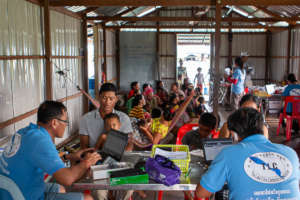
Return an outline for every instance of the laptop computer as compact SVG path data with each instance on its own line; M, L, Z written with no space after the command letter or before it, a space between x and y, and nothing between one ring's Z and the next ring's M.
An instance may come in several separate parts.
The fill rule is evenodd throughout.
M203 146L203 150L205 161L208 164L210 164L215 158L223 148L230 146L233 144L233 140L230 138L222 138L218 139L204 139L202 144Z
M117 161L120 161L127 145L128 143L128 134L115 130L111 130L107 133L107 137L102 149L99 151L97 152L101 155L103 163L106 163L106 160L110 157Z
M273 95L275 92L275 86L277 85L273 84L268 84L264 87L266 88L266 93L267 91L268 95Z

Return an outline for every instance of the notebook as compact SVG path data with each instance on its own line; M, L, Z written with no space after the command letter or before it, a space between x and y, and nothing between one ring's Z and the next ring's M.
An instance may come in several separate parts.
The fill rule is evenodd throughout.
M205 161L208 164L210 164L215 158L221 150L225 147L231 146L233 144L233 140L230 138L222 138L220 139L204 139L202 145L203 143L203 150Z

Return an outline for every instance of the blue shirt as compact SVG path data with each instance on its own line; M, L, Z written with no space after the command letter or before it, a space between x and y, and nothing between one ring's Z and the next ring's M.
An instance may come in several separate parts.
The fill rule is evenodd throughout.
M43 179L44 177L44 173L51 175L60 169L65 167L64 163L61 160L49 134L46 129L31 123L30 125L20 130L14 134L9 144L5 149L3 153L0 154L0 174L8 177L14 181L17 184L25 198L29 200L40 200L44 199L45 184ZM11 200L10 195L5 191L0 189L0 199Z
M299 186L299 161L296 152L292 149L286 146L279 144L273 144L262 135L258 134L244 139L238 144L225 148L220 152L212 163L207 172L207 173L202 176L200 183L206 190L213 193L222 189L223 185L227 182L229 189L229 199L234 200L279 199L300 199Z
M296 84L291 84L287 86L284 90L282 94L282 96L300 96L300 85ZM290 102L287 106L286 112L291 113L292 113L292 105Z
M234 71L233 75L233 79L237 79L238 80L236 84L232 84L232 92L235 94L242 94L244 91L244 85L246 74L245 70L243 69L242 71L241 69L237 67Z

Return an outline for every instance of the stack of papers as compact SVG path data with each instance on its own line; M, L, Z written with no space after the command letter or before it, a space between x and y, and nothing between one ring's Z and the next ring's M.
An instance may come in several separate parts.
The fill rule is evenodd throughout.
M156 148L155 153L155 155L159 155L169 158L171 160L183 160L188 158L187 152L179 151L175 152L163 150L159 148Z

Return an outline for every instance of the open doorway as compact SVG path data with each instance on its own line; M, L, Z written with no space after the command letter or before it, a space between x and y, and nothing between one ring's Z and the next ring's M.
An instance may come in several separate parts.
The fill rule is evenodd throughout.
M178 34L177 37L177 79L179 83L183 83L184 78L189 78L190 82L195 86L197 86L197 82L195 79L196 74L199 72L197 70L200 66L202 75L204 76L204 82L202 92L207 100L209 92L209 83L210 75L209 77L210 61L210 34Z

